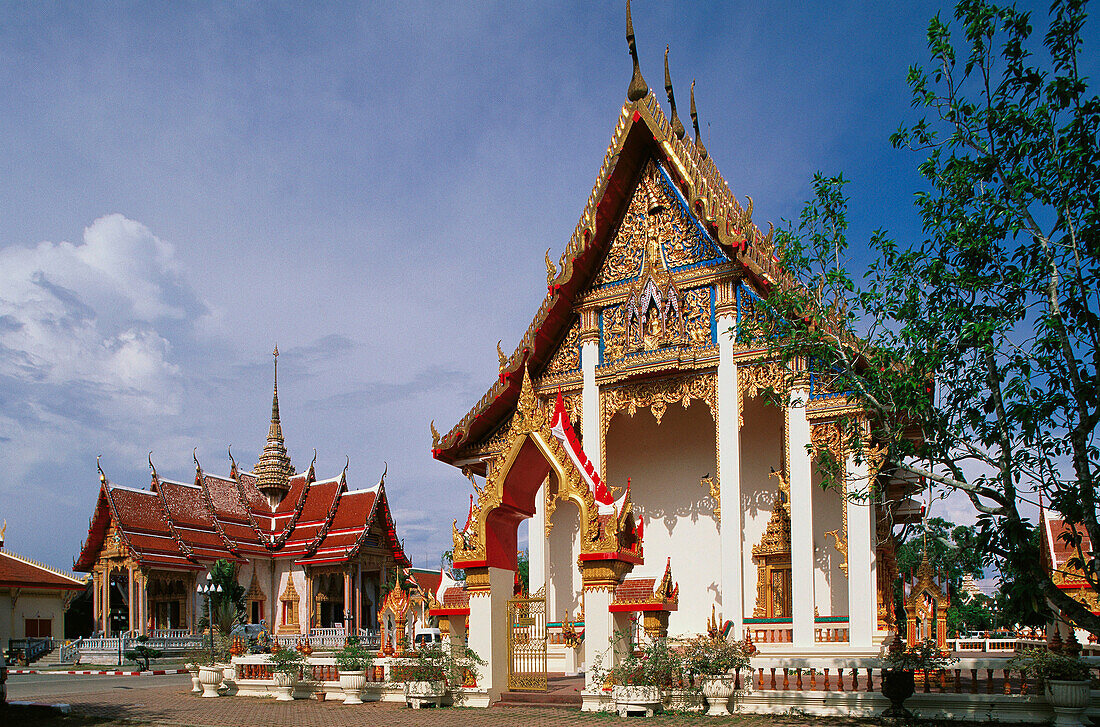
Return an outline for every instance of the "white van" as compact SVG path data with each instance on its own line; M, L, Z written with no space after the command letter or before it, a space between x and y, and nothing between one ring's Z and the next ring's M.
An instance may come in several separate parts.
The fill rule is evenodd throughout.
M415 632L414 641L414 647L417 647L441 643L441 631L437 628L417 628Z

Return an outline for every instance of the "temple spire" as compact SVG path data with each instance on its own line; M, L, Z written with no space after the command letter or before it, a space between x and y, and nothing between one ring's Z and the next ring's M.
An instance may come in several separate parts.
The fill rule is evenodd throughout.
M271 418L267 440L255 469L255 473L258 479L257 487L266 496L273 507L282 499L289 490L289 475L291 471L290 460L285 444L280 420L277 385L277 359L279 352L276 344L273 352L274 360L274 382Z
M626 18L627 26L626 37L633 64L633 73L631 81L628 87L628 101L635 102L645 97L649 91L648 86L641 73L635 39L635 35L631 15L630 0L627 0L627 9Z
M668 62L669 47L667 44L664 57L665 71L665 88L671 111L671 118L670 123L674 134L678 140L683 140L686 134L686 130L677 114L676 106Z

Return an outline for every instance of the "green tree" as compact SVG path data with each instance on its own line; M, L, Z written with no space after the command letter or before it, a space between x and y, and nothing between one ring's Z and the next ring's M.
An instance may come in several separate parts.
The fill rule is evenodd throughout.
M847 275L846 202L843 177L815 177L815 197L799 219L776 237L786 276L769 290L766 302L779 325L738 328L738 336L766 338L772 355L791 364L792 381L802 389L796 363L807 362L819 384L848 393L866 414L841 420L849 444L861 459L865 439L883 447L885 469L922 478L967 497L977 513L978 545L992 556L1001 572L1035 585L1036 594L1084 628L1100 635L1100 618L1057 587L1040 558L1032 518L1039 501L1100 544L1100 526L1096 511L1100 404L1100 103L1079 71L1086 4L1080 0L1054 0L1043 37L1035 35L1030 14L979 0L961 0L954 9L954 28L937 16L928 25L929 63L909 70L914 105L926 115L898 130L892 143L925 156L918 167L928 186L915 194L925 239L902 246L878 231L870 239L871 264L861 282ZM1077 536L1075 561L1094 590L1100 591L1100 567Z
M927 549L929 561L933 568L947 576L950 600L947 616L948 631L987 629L992 627L992 614L966 599L961 589L963 579L966 574L981 579L991 558L977 546L978 536L976 529L970 526L953 524L941 518L928 518L923 528L912 532L896 546L897 567L902 576L917 570ZM905 620L901 582L895 584L895 611L900 623Z
M246 607L244 601L246 590L237 580L237 566L228 560L220 559L211 564L210 571L212 584L221 588L221 592L208 595L204 598L202 616L200 620L200 628L208 625L207 615L212 609L214 625L224 634L229 634L235 624L246 622Z
M523 593L530 593L530 579L529 568L530 564L529 551L527 548L517 552L517 568L519 579Z

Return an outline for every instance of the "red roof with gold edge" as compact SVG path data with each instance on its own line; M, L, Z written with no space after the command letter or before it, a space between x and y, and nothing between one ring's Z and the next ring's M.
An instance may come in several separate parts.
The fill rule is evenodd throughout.
M102 475L99 497L81 553L74 562L74 571L90 571L103 548L112 521L120 544L142 565L163 568L198 570L211 561L222 559L241 561L246 556L293 558L311 563L348 561L366 544L373 525L400 565L411 565L398 540L382 484L368 490L348 491L345 472L333 479L315 482L312 465L307 473L291 477L289 494L273 512L256 486L256 478L250 473L238 473L236 479L208 475L198 470L195 484L162 480L154 473L150 490L139 490L113 485Z
M1075 532L1080 538L1080 548L1085 557L1086 563L1092 550L1091 541L1083 525L1072 526L1063 519L1047 518L1044 510L1041 519L1041 533L1045 563L1048 568L1062 573L1064 577L1059 585L1062 589L1091 588L1078 567L1068 564L1071 559L1078 557L1077 548L1069 543L1063 536Z
M745 213L712 161L690 141L677 139L653 93L640 100L626 103L596 183L584 211L565 252L563 270L549 283L547 295L523 337L491 388L460 422L433 444L433 457L454 464L462 447L480 441L499 426L516 405L525 367L535 375L543 369L565 334L572 319L575 300L590 285L604 259L620 219L625 212L643 165L653 154L661 160L688 202L691 210L729 257L741 265L747 277L763 290L786 276L765 244L765 237L755 225L745 222ZM483 463L463 463L483 475Z
M666 562L665 574L660 578L644 577L626 578L614 591L612 602L609 607L609 612L662 611L674 611L678 609L678 584L673 583L669 558Z
M0 587L32 589L71 591L84 590L86 586L82 581L43 564L10 552L0 551Z

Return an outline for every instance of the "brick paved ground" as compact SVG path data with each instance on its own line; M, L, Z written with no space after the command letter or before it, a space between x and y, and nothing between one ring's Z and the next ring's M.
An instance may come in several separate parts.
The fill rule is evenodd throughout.
M621 720L614 715L582 713L575 710L523 708L519 707L480 709L450 707L437 710L413 710L394 703L375 703L358 706L345 706L338 702L296 701L287 703L266 699L241 697L208 699L181 692L179 686L154 686L149 688L105 691L56 697L50 700L71 703L74 712L101 718L100 727L131 721L142 724L196 727L361 727L368 724L389 727L470 727L474 725L490 727L521 725L528 727L572 727L576 725L611 725L639 719ZM648 725L712 725L733 724L755 727L793 727L797 725L848 726L879 724L873 720L829 718L744 716L711 719L693 715L663 715L643 722Z

